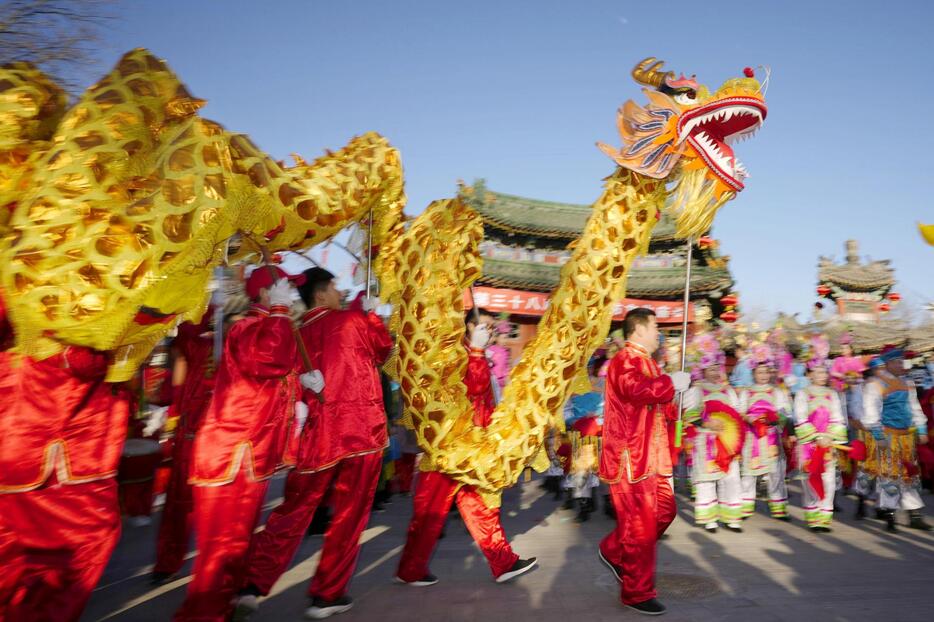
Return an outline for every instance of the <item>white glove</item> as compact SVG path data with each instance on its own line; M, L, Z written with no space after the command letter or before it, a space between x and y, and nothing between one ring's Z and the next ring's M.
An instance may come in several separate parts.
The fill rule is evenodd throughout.
M361 306L364 312L368 313L376 310L380 304L379 298L375 296L369 296L371 297L364 296L362 299Z
M292 303L292 287L290 282L286 279L280 279L268 289L269 307L280 306L290 307Z
M294 412L297 429L301 429L307 420L309 411L307 404L303 400L298 400L295 404Z
M675 391L679 393L686 391L690 386L691 382L691 378L688 372L681 371L671 372L670 377L674 386Z
M168 407L164 406L152 409L146 424L142 432L143 436L151 436L161 429L164 425L167 418Z
M484 349L489 342L490 338L490 330L488 326L484 324L479 324L474 327L470 337L470 347L473 349Z
M318 370L312 370L312 371L304 373L299 377L301 385L305 388L320 394L323 390L325 386L325 382L322 373Z
M786 388L791 388L797 385L799 380L797 376L793 375L788 375L782 378Z

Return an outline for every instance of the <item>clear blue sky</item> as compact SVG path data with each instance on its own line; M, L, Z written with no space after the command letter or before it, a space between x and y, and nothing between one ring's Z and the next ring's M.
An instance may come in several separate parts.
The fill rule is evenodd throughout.
M277 159L296 151L309 158L342 145L353 135L371 129L386 135L403 153L410 213L418 213L430 200L453 195L456 180L483 177L494 190L555 201L591 203L613 164L593 146L599 140L618 145L614 112L624 100L642 97L628 73L636 61L651 54L714 88L749 65L770 64L769 117L755 140L740 144L737 153L753 174L745 191L722 211L713 229L731 263L745 307L807 313L813 303L818 254L842 256L844 239L859 239L862 254L893 260L901 291L912 303L934 300L934 250L922 244L914 222L933 221L934 79L934 2L891 0L887 2L759 2L501 1L207 2L162 0L126 4L107 39L103 72L128 48L144 46L166 59L196 95L210 101L203 114L251 137Z

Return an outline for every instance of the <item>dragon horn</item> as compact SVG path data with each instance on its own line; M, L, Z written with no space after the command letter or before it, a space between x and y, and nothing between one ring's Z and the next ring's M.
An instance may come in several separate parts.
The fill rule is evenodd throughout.
M660 70L665 61L658 60L654 57L648 57L636 65L632 72L632 77L638 82L642 84L658 88L664 83L665 78L674 76L674 72L662 72Z

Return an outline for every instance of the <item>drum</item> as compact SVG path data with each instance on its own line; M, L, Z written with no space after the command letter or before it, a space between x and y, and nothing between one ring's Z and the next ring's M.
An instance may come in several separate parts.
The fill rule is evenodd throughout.
M125 443L118 471L118 480L121 484L138 483L152 480L156 469L163 457L161 444L157 441L148 439L129 439Z

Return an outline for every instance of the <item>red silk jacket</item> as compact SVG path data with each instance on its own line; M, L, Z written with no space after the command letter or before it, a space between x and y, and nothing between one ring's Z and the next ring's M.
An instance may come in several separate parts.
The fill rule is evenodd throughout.
M192 467L189 480L193 485L219 485L232 482L243 467L255 482L273 475L278 468L293 461L288 454L290 433L294 420L294 405L300 393L298 378L298 350L286 307L273 307L269 311L255 305L246 318L235 323L226 338L223 355L215 379L214 392L195 440Z
M129 417L129 391L121 384L112 384L104 381L108 363L106 354L86 348L70 346L57 355L41 361L10 352L0 353L0 445L0 492L22 492L39 488L55 473L58 483L75 484L115 477L120 459Z
M200 336L209 328L206 320L197 325L186 323L180 326L173 346L185 360L187 366L185 378L181 386L175 388L173 395L173 405L180 418L177 434L183 434L192 439L202 423L214 389L215 377L212 362L214 346L213 338Z
M490 424L495 405L493 396L491 380L491 370L483 349L469 349L469 355L467 369L465 375L465 383L467 390L467 396L470 400L474 409L473 419L474 425L484 428Z
M667 406L674 397L674 388L670 377L663 375L658 365L641 346L628 342L611 362L607 371L600 477L610 483L618 483L624 480L632 485L652 475L667 476L671 474L671 459L668 442L667 419L676 411Z
M378 368L386 359L392 347L391 337L379 317L372 313L367 314L354 310L334 310L318 306L304 316L300 331L314 369L320 370L324 377L323 404L313 397L308 398L309 416L302 434L297 463L298 470L305 473L328 469L347 457L382 451L388 444L387 422Z

